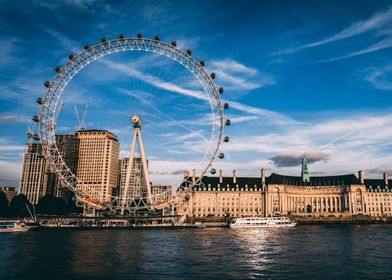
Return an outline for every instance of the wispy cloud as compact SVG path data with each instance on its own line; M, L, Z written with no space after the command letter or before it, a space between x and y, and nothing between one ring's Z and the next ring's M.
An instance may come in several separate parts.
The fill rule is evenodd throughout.
M263 74L259 72L256 68L246 66L234 60L230 59L223 60L212 60L210 63L209 69L217 74L217 79L223 86L229 90L242 91L242 93L245 91L249 91L267 86L276 84L275 78L271 75Z
M23 61L23 57L22 59L18 54L19 49L18 44L19 40L11 39L7 39L9 40L0 40L0 51L1 55L0 64L0 69L7 67L11 65L14 65Z
M353 52L346 55L341 56L324 60L321 60L316 63L320 63L331 62L349 58L358 56L374 52L392 47L392 38L387 38L370 46L358 51Z
M390 153L392 146L392 133L390 126L392 115L369 115L353 112L347 117L314 121L309 121L302 125L286 126L279 127L279 131L267 133L263 135L258 133L242 136L240 142L234 136L230 142L224 145L225 153L231 154L233 161L243 162L244 155L262 158L269 158L271 162L261 167L274 168L279 167L279 172L290 174L298 174L299 159L306 153L307 157L311 158L311 171L321 171L332 174L350 172L362 169L388 166L392 160ZM190 148L201 148L195 145Z
M41 0L37 1L33 1L34 4L41 7L47 8L51 10L56 11L61 10L61 7L65 5L66 6L70 6L77 9L84 11L90 11L88 12L94 11L99 8L109 12L110 10L111 12L111 6L104 2L106 2L107 1L89 0L56 0L50 1Z
M392 22L392 9L391 6L388 10L377 13L372 16L367 20L359 21L354 23L349 27L341 31L334 35L318 41L294 47L281 50L275 53L276 55L296 53L300 51L306 49L323 45L355 36L372 30L379 29L387 24Z
M364 71L365 75L365 80L372 84L375 88L383 90L392 90L392 65L385 65L387 66L379 67L374 67L367 69Z
M116 63L109 60L105 60L101 62L106 65L111 69L119 71L132 77L143 81L153 86L175 93L202 100L209 100L202 92L183 88L173 83L164 81L159 78L152 75L147 74L143 73L132 67L128 65L121 63Z
M45 28L44 31L46 32L59 42L65 50L76 52L76 53L80 51L80 43L70 39L68 37L61 33L51 28Z
M4 137L0 137L0 185L8 184L12 186L17 186L19 183L19 177L21 172L21 168L23 153L25 146L21 145L17 145L13 139Z
M27 116L14 114L15 113L3 112L5 113L0 113L0 124L11 125L18 123L27 123L31 118Z
M101 62L103 63L113 70L116 70L131 77L141 80L149 84L158 88L166 90L170 92L205 101L209 100L207 96L202 92L198 90L188 89L173 83L165 81L155 76L143 73L130 65L115 62L108 60L106 60ZM244 112L248 114L253 114L268 120L273 123L276 122L288 124L297 122L284 115L268 110L260 108L255 107L238 102L230 101L230 105L232 109L238 110ZM242 65L234 63L235 67L238 69L246 69L245 71L253 74L255 70L246 68Z
M185 134L178 135L173 133L171 133L164 135L166 137L171 139L175 142L181 142L192 139L197 138L199 138L203 140L204 141L208 141L206 137L203 136L204 131L202 130L196 130L198 131L193 131L189 133Z
M230 103L231 108L250 114L253 114L258 116L265 120L266 120L270 123L276 123L284 125L298 124L299 122L295 120L277 112L264 109L251 106L241 103L233 101L228 102Z

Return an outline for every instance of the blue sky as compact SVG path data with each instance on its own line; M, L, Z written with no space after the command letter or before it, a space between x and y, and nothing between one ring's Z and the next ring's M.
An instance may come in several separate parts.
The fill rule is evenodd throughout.
M0 184L18 185L28 125L37 108L35 99L44 95L43 81L53 79L55 66L64 64L70 52L79 53L85 43L95 44L103 37L116 39L120 32L133 37L140 31L147 37L158 35L166 42L177 41L180 49L190 48L194 57L205 60L207 69L217 73L216 85L225 87L224 100L232 105L226 115L234 122L225 132L232 140L221 147L227 158L214 164L217 169L224 169L226 175L236 168L240 176L258 176L260 167L275 172L298 175L300 159L305 152L309 158L311 175L352 173L364 168L367 177L378 177L384 171L390 172L392 160L392 116L390 112L392 105L392 1L123 1L68 0L48 1L0 1ZM138 113L143 117L143 135L150 164L153 182L173 182L184 168L189 169L202 155L211 130L208 121L209 106L201 100L184 95L184 90L201 90L189 73L174 63L158 56L138 53L123 53L100 60L85 69L72 82L65 92L64 106L59 117L57 132L72 132L75 126L74 104L81 108L88 103L87 128L98 128L111 130L119 137L123 156L129 148L130 136L129 114Z

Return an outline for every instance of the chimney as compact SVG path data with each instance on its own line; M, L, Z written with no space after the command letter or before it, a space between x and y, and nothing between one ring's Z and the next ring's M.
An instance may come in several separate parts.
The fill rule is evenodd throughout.
M266 186L265 185L265 172L263 168L261 170L261 179L262 187Z
M219 175L220 173L219 178L219 183L222 184L223 182L223 171L221 170L219 170Z
M358 171L358 175L360 183L360 184L364 184L364 172L365 171L362 170Z
M233 171L233 184L236 184L237 182L237 173L235 169Z
M385 186L388 186L388 176L386 172L383 173L383 178Z
M192 171L192 184L194 185L196 181L196 171L194 168Z

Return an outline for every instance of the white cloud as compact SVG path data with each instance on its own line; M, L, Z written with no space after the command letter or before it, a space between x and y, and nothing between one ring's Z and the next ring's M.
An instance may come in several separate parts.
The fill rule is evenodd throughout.
M349 27L330 37L311 43L278 51L274 54L289 54L298 52L305 49L323 45L329 43L341 40L355 36L372 30L378 29L392 22L392 8L389 8L388 10L377 13L372 16L367 20L359 21L354 23Z
M253 114L258 116L270 123L284 124L287 125L294 124L298 124L299 122L292 119L282 114L272 111L247 105L245 104L233 101L229 102L231 108L250 114Z
M222 145L222 150L230 159L230 165L239 167L250 161L255 161L262 159L262 165L249 166L249 170L256 170L260 168L267 168L272 169L276 172L294 175L298 175L300 171L299 162L297 166L278 167L267 159L282 155L301 155L305 153L311 158L311 173L315 174L323 172L327 174L338 174L351 173L361 169L381 168L390 165L392 157L388 151L392 148L392 129L390 125L392 121L392 115L368 115L352 112L345 117L319 121L311 121L298 125L278 127L276 132L260 135L259 130L254 132L247 126L247 134L240 134L236 133L232 134L231 141ZM202 150L204 145L195 143L189 147L191 151ZM218 161L213 165L221 166L225 164Z
M146 74L136 69L131 65L120 63L114 62L109 60L105 60L101 62L106 65L113 70L115 70L134 78L141 80L153 86L178 94L190 97L201 100L208 101L208 98L203 92L196 90L187 89L176 84L169 82L164 81L159 78L152 75ZM295 121L287 117L276 112L271 111L264 109L251 106L238 102L230 101L231 108L244 112L248 114L253 114L261 117L268 120L269 122L274 123L276 122L288 124L289 123L295 123ZM243 66L238 66L238 64L234 63L235 67L242 69ZM247 71L253 72L253 70L249 69Z
M366 73L365 80L372 84L375 88L383 90L392 90L392 65L385 65L387 66L379 67L373 67L365 70L364 72Z
M217 80L228 90L239 91L242 93L267 86L276 84L275 79L270 75L260 73L256 68L249 67L242 64L234 60L230 59L223 60L212 60L208 66L211 72L215 72L217 76Z
M14 187L18 187L19 185L19 178L21 173L22 163L20 162L15 162L3 160L0 160L0 185L10 185Z
M61 44L63 48L69 51L72 51L76 53L80 52L80 43L70 39L64 35L57 31L51 28L46 28L43 30L49 34Z
M155 76L143 73L139 71L132 66L121 63L116 63L112 61L108 60L103 60L102 63L106 65L113 70L117 70L132 77L143 81L151 85L171 92L180 94L202 100L209 100L202 92L183 88L175 84L168 82L162 80Z
M226 59L224 60L212 60L211 63L212 66L220 70L224 70L228 72L234 72L246 74L251 76L255 76L258 74L258 70L256 68L248 67L235 61L231 59Z
M0 64L0 69L1 69L18 64L22 63L24 61L23 58L18 55L18 52L19 48L18 43L20 43L20 41L15 39L10 39L6 40L0 40L0 51L1 55Z
M350 53L346 55L333 58L319 61L316 63L320 63L331 62L349 58L358 56L374 52L392 47L392 38L387 38L368 47L364 49Z
M0 185L10 185L16 187L18 186L21 169L23 154L25 147L24 145L17 145L12 139L4 137L0 137Z
M26 123L31 120L31 118L27 116L23 115L19 115L12 113L6 112L2 112L4 113L0 113L0 124L13 125L17 123Z

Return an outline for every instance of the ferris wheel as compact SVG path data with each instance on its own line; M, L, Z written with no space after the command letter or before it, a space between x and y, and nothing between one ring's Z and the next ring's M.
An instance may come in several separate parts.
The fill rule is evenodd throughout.
M63 186L75 193L76 200L94 209L118 211L124 212L124 210L131 212L141 209L161 209L185 199L189 199L188 193L194 185L199 184L201 180L208 172L215 175L216 171L213 167L213 161L218 158L223 159L224 155L220 150L222 142L229 142L229 137L223 135L224 127L231 124L230 120L224 118L224 110L229 108L228 104L222 102L220 97L224 89L215 85L214 81L216 74L207 72L204 67L206 63L202 60L198 61L193 58L191 50L182 51L178 49L175 40L169 44L161 41L159 36L149 39L143 37L139 32L136 38L128 38L121 33L118 39L110 40L102 38L99 44L92 46L86 44L83 51L76 55L71 53L68 60L63 67L57 66L55 70L57 74L52 81L46 81L44 84L47 89L44 97L36 99L40 107L37 115L33 117L33 121L38 123L39 130L38 134L29 134L31 138L41 142L43 152L50 170L57 176ZM75 76L88 65L103 57L120 52L127 52L129 51L150 52L165 57L181 65L193 75L203 90L203 102L208 102L210 110L211 133L198 169L193 169L191 180L184 178L190 184L183 184L180 193L173 197L170 192L155 194L147 193L148 197L139 197L124 204L122 198L118 196L110 196L110 201L102 201L86 194L81 187L85 183L76 176L67 165L60 152L56 142L56 121L62 106L63 97L66 93L66 88Z

